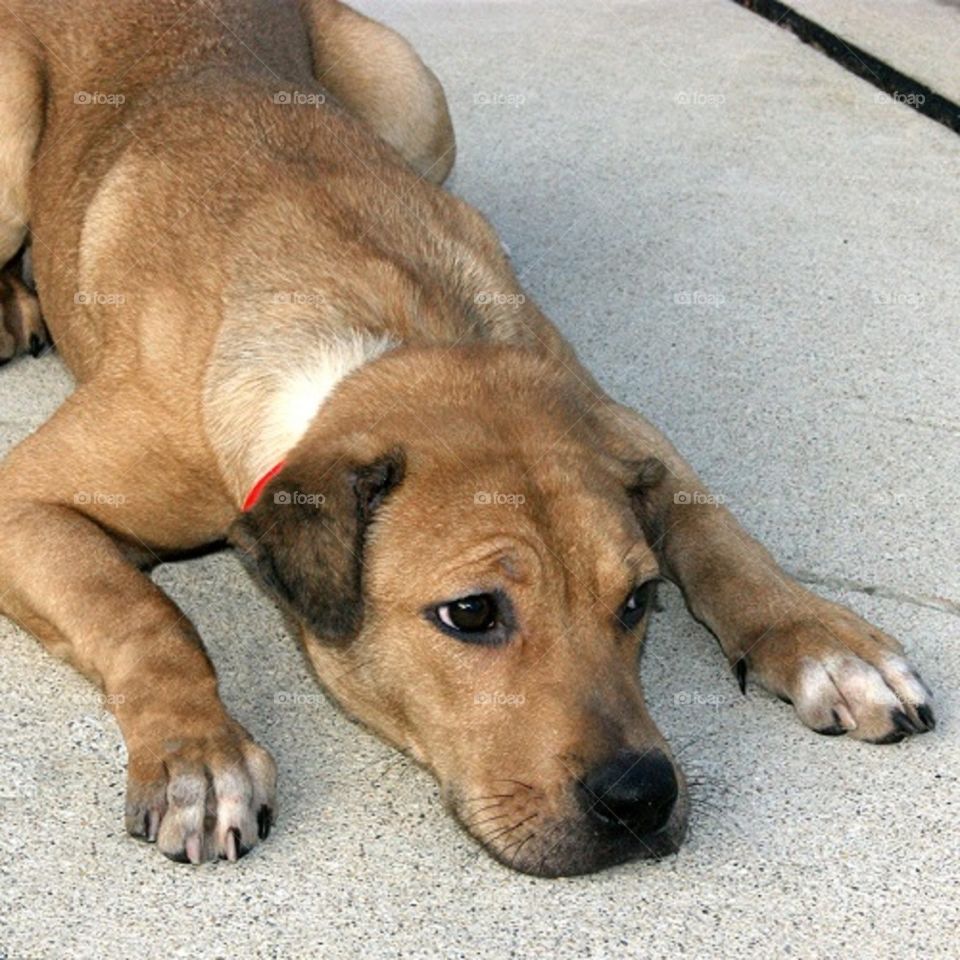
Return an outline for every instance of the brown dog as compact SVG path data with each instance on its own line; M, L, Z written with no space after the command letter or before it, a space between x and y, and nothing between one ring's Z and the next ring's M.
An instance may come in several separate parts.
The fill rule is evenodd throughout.
M684 780L644 705L635 667L657 577L678 583L695 617L714 632L742 682L749 671L815 730L884 743L933 727L929 695L894 641L848 610L806 592L712 499L668 442L638 415L608 399L519 286L493 232L478 213L439 187L453 163L453 136L442 89L403 39L333 0L7 0L0 8L0 264L15 260L28 235L44 319L79 386L55 416L0 464L0 608L104 687L130 752L127 829L179 860L234 859L267 835L275 812L275 765L220 703L214 670L191 624L144 572L161 558L228 539L290 616L323 683L348 712L434 772L452 811L494 856L520 870L545 875L576 873L677 849L688 814ZM14 266L6 276L0 359L40 348L46 329Z

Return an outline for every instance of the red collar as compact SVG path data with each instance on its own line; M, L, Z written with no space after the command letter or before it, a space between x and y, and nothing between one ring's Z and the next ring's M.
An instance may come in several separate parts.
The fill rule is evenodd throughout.
M286 460L281 460L257 481L250 490L243 502L242 508L243 512L248 512L256 505L269 482L281 472L286 465Z

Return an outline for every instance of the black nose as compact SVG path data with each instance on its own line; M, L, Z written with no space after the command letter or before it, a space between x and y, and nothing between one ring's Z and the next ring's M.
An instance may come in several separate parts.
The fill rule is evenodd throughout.
M654 833L666 824L677 800L679 788L673 766L663 752L655 750L644 753L622 751L612 760L594 769L581 782L581 801L590 815L597 821L607 826L629 829L638 834Z

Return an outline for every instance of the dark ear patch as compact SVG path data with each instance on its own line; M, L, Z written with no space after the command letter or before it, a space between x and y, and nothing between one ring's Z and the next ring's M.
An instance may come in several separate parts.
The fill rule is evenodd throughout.
M354 484L363 518L368 522L390 492L402 481L405 470L405 458L402 450L396 449L374 463L356 470L354 478Z
M662 518L662 512L657 505L656 489L662 485L666 479L668 471L664 463L654 456L630 464L634 478L628 485L628 494L635 514L643 530L648 543L658 554L662 545L664 533Z
M662 483L666 476L667 468L661 460L655 457L649 457L633 463L634 478L629 488L631 493L641 493Z
M366 530L378 507L403 478L405 467L403 452L394 449L373 463L358 465L345 458L327 460L324 464L293 463L269 483L255 507L238 519L229 533L247 568L283 606L324 642L345 646L359 633L363 619L363 559Z

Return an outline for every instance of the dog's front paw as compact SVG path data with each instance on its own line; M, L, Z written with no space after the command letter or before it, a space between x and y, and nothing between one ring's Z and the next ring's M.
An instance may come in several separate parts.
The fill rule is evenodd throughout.
M750 644L743 659L736 665L742 674L745 667L771 691L792 703L802 721L817 732L829 735L845 734L873 743L895 743L910 735L927 732L935 727L931 693L904 656L898 643L843 607L822 601L812 606L801 619L765 631Z
M29 352L35 357L39 356L50 343L49 334L42 318L39 302L35 294L30 291L11 267L0 272L0 366L19 355Z
M202 736L178 737L152 742L135 742L130 751L125 824L130 835L156 844L165 856L179 862L199 863L219 858L235 861L268 835L275 816L276 767L270 755L253 741L238 724L229 723Z

